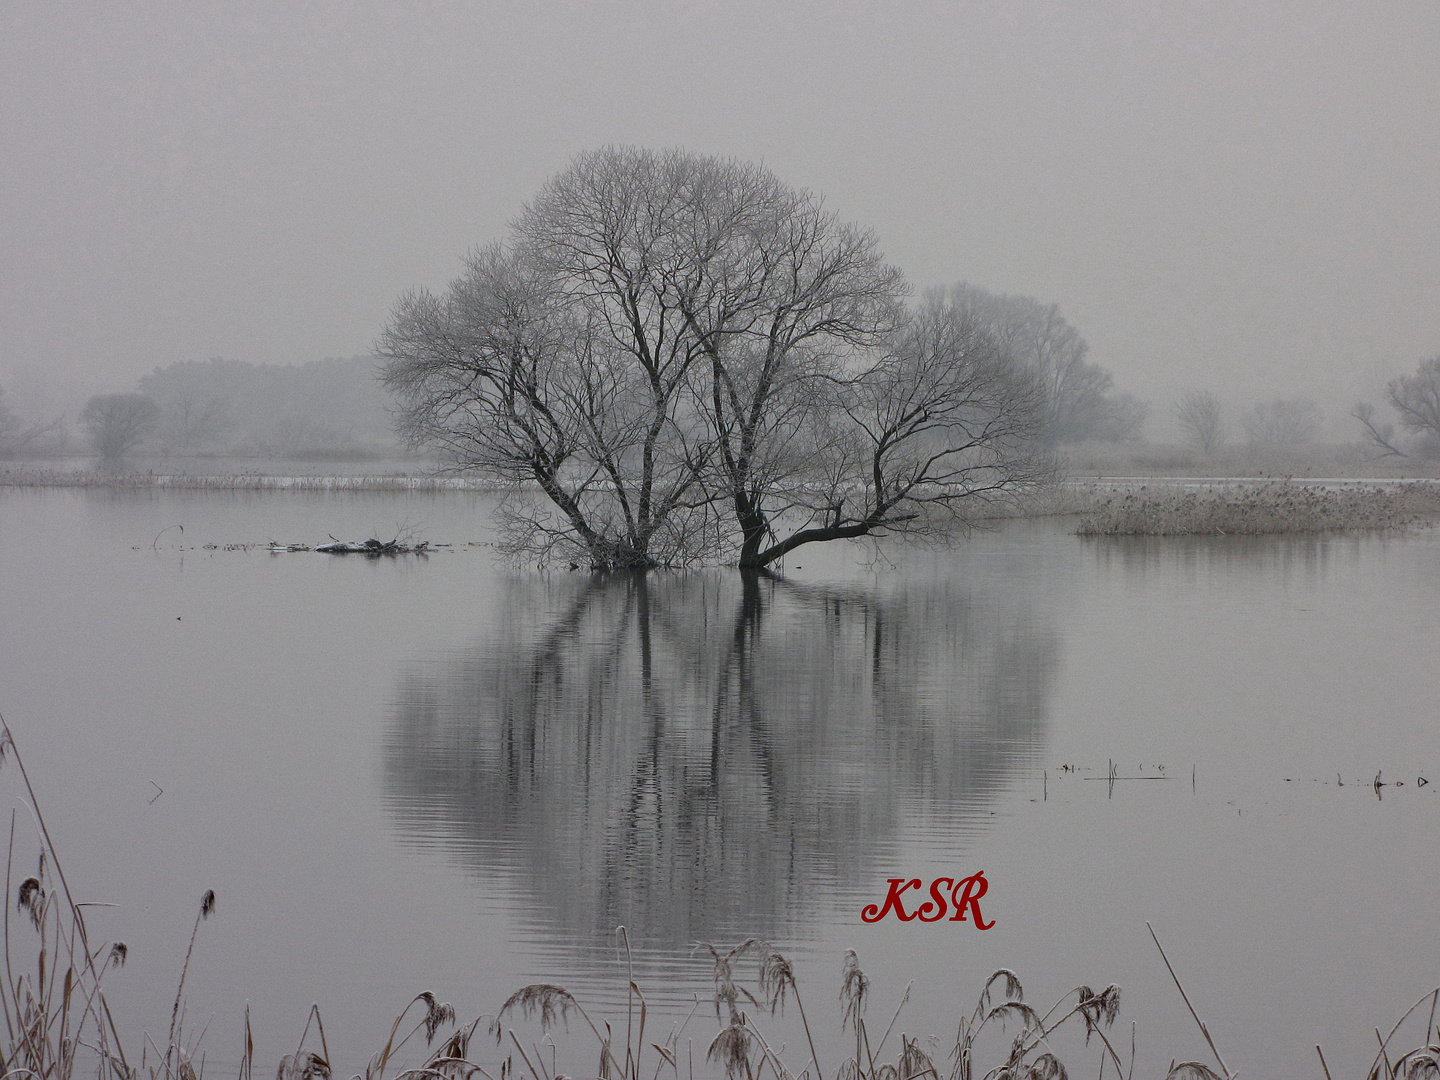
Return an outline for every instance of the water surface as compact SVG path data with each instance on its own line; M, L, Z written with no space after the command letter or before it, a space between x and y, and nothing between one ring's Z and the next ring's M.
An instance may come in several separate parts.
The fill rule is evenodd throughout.
M798 552L779 581L719 570L602 579L503 564L492 555L488 503L480 496L9 490L0 494L0 696L77 893L118 906L93 911L99 933L129 942L132 960L110 982L123 1023L162 1032L199 893L216 888L220 912L204 925L190 977L191 1016L215 1016L205 1040L216 1060L233 1060L248 999L263 1063L293 1048L310 1001L320 1002L339 1067L356 1071L413 992L431 988L469 1015L490 1011L526 980L558 980L606 1012L623 1001L612 927L628 927L637 973L660 1012L706 990L707 970L688 945L764 934L793 955L811 1011L832 1032L842 951L856 948L886 1015L914 979L902 1028L947 1035L990 969L1012 966L1045 1004L1078 983L1123 985L1122 1021L1139 1023L1142 1072L1206 1052L1144 928L1153 922L1231 1066L1257 1076L1309 1070L1319 1041L1336 1076L1368 1066L1374 1034L1440 978L1430 881L1440 812L1435 716L1440 685L1440 542L1437 537L1079 541L1060 523L1015 523L944 550L841 548ZM990 882L987 932L962 923L862 923L860 907L884 896L886 878L958 876L982 869ZM389 536L404 528L450 545L426 559L368 560L225 546Z

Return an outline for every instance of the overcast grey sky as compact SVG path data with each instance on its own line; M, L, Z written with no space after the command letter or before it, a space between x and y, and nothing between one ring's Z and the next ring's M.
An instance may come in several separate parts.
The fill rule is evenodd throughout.
M1058 303L1120 385L1164 409L1180 388L1209 387L1230 398L1306 395L1341 406L1440 350L1440 1L1113 0L853 3L648 2L385 3L0 0L0 234L0 383L28 372L118 389L159 364L215 356L292 363L367 351L398 294L416 284L443 288L469 247L501 236L524 200L580 150L622 141L762 160L787 182L821 191L840 215L875 227L886 251L919 288L961 280Z

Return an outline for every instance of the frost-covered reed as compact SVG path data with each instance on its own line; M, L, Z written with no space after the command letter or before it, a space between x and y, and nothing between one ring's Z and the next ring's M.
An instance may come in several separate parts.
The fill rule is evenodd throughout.
M1082 536L1254 535L1365 530L1383 531L1430 524L1440 519L1440 484L1424 481L1382 484L1321 484L1278 480L1258 482L1229 481L1191 487L1161 482L1123 489L1090 488L1093 506L1082 519L1077 531Z

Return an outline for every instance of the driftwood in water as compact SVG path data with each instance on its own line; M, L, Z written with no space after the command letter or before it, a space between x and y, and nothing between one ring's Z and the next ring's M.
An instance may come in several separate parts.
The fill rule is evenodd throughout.
M341 555L356 554L377 557L384 555L417 554L427 554L430 546L428 541L422 541L416 544L405 543L397 539L386 542L373 538L360 543L353 543L337 541L332 537L332 543L317 546L312 549L316 552Z

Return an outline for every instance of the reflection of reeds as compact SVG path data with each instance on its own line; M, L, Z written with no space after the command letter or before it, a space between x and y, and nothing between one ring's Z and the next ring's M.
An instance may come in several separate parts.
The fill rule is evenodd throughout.
M1081 536L1122 535L1248 535L1327 532L1347 530L1393 530L1440 520L1440 486L1426 483L1329 487L1282 480L1257 484L1227 483L1211 487L1183 489L1162 484L1109 493L1083 518L1077 531Z

